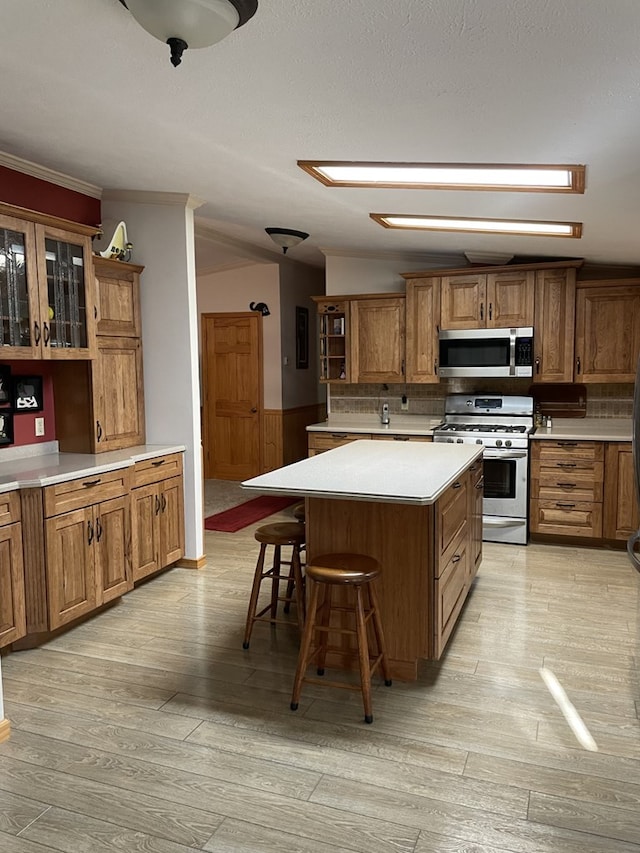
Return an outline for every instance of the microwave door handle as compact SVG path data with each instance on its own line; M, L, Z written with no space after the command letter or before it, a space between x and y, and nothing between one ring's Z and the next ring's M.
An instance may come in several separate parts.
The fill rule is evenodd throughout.
M509 337L510 343L509 374L511 376L516 376L516 329L510 329L510 333Z

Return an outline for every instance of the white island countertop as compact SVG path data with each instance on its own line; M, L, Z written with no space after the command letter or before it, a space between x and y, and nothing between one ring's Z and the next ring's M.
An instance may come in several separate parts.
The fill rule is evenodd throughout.
M482 448L475 445L452 445L441 443L406 443L382 442L375 440L358 440L243 482L243 488L265 494L270 494L425 505L433 504L482 452Z

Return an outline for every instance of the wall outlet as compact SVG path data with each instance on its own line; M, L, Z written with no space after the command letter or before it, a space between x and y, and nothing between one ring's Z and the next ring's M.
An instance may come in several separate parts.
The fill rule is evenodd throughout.
M35 417L35 436L43 436L45 433L45 421L44 417Z
M409 409L409 403L407 398L404 394L401 399L401 411L408 411Z

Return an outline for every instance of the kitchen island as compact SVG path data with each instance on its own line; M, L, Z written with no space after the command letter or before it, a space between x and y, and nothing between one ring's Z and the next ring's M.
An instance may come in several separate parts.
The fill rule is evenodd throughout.
M482 557L482 448L471 445L384 443L363 439L246 481L242 487L261 493L298 496L305 499L306 517L307 563L322 553L348 551L370 555L379 561L382 571L377 584L391 670L394 678L416 680L419 659L439 659L456 623ZM339 635L328 663L349 668L357 663L349 636Z

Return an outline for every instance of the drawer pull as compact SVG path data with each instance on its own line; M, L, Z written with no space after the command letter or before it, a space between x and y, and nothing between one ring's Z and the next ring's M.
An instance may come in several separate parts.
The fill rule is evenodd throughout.
M409 441L409 436L401 435L394 435L392 440L401 441Z
M558 502L557 501L556 506L560 508L564 508L568 509L575 508L575 503L564 503Z
M462 484L459 482L457 482L452 485L453 490L454 489L460 489Z
M461 555L457 554L452 558L452 563L456 563L460 561L461 557Z
M97 479L88 481L84 481L82 485L85 487L92 487L100 483L101 479L99 478Z
M575 441L565 441L559 440L561 441L557 441L557 446L570 447L577 447L579 442Z
M339 439L344 438L348 435L345 433L332 433L331 436L333 438Z
M156 467L161 465L165 463L166 460L164 459L159 459L161 460L156 460L151 463L153 465L152 466Z
M575 468L577 464L577 463L573 462L569 463L570 462L559 462L558 461L557 466L561 468Z
M558 482L556 486L563 488L575 488L577 484L575 483L562 482Z

